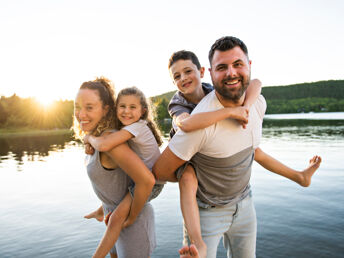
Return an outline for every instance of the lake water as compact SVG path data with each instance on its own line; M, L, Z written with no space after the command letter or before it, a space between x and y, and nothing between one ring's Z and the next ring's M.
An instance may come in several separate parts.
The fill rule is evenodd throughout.
M84 215L99 206L99 202L94 194L84 167L83 147L66 135L60 136L0 137L0 257L91 257L104 231L105 226L97 221L83 219ZM290 117L281 120L269 119L264 122L263 137L260 147L265 151L291 167L301 169L306 168L309 158L316 154L321 155L323 159L320 169L315 173L310 188L302 188L295 183L267 171L258 165L254 164L251 182L258 220L257 257L298 257L302 258L325 257L344 257L344 120L327 119L323 120L296 120ZM179 194L177 184L168 183L159 197L152 202L155 211L158 245L151 257L178 257L177 250L181 247L182 235L182 218L179 206ZM224 249L220 243L218 257L225 257Z

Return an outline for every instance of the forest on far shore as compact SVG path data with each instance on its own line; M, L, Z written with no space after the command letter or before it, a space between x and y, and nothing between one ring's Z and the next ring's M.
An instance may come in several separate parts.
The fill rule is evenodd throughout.
M344 80L330 80L328 81L322 81L283 86L270 86L262 88L262 92L267 102L267 114L288 113L313 112L337 112L344 111ZM67 129L72 126L73 114L73 100L65 100L55 101L48 107L43 106L33 98L21 98L15 94L10 97L1 96L0 101L0 129L18 129L22 128L39 130L58 129ZM173 91L150 98L155 107L157 123L163 124L164 119L169 118L167 110L168 104L175 91Z

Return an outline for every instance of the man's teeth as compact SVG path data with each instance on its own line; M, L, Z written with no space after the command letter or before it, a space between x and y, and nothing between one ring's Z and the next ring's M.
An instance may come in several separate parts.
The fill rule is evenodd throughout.
M224 83L227 85L231 85L235 84L239 82L239 80L234 80L236 81L228 81Z

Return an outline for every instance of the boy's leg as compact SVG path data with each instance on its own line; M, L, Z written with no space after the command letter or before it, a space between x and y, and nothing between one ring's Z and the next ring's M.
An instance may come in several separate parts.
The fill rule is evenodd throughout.
M184 246L179 250L180 258L200 258L197 248L195 245L191 244L190 246Z
M319 156L314 156L309 162L309 166L304 170L300 172L299 171L300 176L300 180L298 182L301 186L308 187L311 183L312 176L319 167L321 162L321 157Z
M117 240L122 229L123 224L126 219L128 216L130 210L132 199L130 193L129 194L128 192L124 198L111 215L108 222L107 228L101 241L97 248L97 249L93 257L105 257L112 247L113 247Z
M98 220L100 222L102 222L104 218L104 213L103 208L101 205L98 209L84 216L84 218L89 219L94 218Z
M191 243L195 244L198 250L200 257L206 257L207 247L201 236L200 220L199 211L196 199L196 194L198 186L198 182L193 167L189 164L184 171L179 182L180 194L180 203L185 225Z
M256 244L257 223L255 210L252 199L251 194L235 205L236 210L233 216L231 225L229 229L224 235L223 242L227 252L227 257L250 258L255 258Z

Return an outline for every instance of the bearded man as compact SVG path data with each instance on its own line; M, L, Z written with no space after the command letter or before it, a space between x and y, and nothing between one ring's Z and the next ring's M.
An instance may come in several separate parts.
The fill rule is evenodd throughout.
M207 257L216 257L217 247L222 236L228 257L235 257L250 258L255 257L257 224L256 215L249 183L251 174L251 169L254 158L254 152L260 141L262 130L262 122L266 107L265 99L261 95L249 110L250 118L245 130L235 119L226 119L206 128L187 133L179 130L170 142L154 166L153 171L159 180L174 181L180 177L187 164L191 164L195 170L198 181L197 200L199 208L202 237L207 246ZM212 46L209 52L210 69L209 70L215 90L206 95L191 114L212 111L226 107L232 107L241 106L244 102L246 91L250 81L251 62L249 59L246 45L239 39L234 37L224 37L217 40Z

